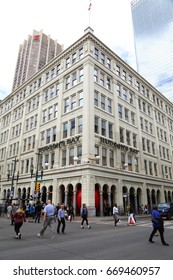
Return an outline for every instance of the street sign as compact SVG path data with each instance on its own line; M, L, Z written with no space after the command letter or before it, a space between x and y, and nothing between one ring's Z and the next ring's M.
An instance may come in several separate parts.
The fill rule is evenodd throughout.
M43 181L40 179L36 181L39 182L41 183Z

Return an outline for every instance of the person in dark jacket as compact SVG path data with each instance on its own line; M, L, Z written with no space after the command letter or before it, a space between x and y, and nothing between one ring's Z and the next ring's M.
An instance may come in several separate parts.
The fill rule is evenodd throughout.
M83 227L84 221L86 221L86 224L88 227L89 230L91 227L88 222L88 210L86 206L86 204L83 204L81 216L82 217L81 228L82 229L84 229L84 225Z
M37 202L35 209L35 224L38 220L38 224L40 221L40 219L42 207L40 202Z
M153 238L155 234L157 231L158 230L160 235L161 241L164 246L168 246L170 245L166 243L164 239L164 222L162 218L157 210L157 208L155 205L153 208L152 214L152 218L153 232L152 230L151 234L149 238L149 242L152 243L154 243Z

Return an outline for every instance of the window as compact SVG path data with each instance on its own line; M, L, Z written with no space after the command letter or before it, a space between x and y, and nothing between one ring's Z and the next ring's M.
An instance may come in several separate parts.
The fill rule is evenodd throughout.
M68 98L64 100L64 113L68 112L69 110L69 98Z
M78 133L82 133L83 117L82 119L82 117L78 117Z
M51 87L50 92L50 98L53 98L54 96L54 87Z
M126 73L123 69L123 79L126 80Z
M83 106L83 91L80 91L78 94L78 104L79 108L81 106Z
M99 118L97 117L95 117L95 128L94 132L98 134L99 132Z
M107 166L107 150L104 148L102 148L102 164L103 166Z
M42 113L42 122L45 123L47 114L47 110L44 110Z
M133 112L131 112L131 121L134 126L135 124L135 113Z
M74 148L70 148L69 153L69 164L72 165L74 164Z
M46 75L46 82L50 81L49 80L49 72L47 72Z
M98 82L98 70L96 69L94 69L94 81L97 82Z
M71 99L71 110L72 110L76 108L76 95L73 95Z
M133 133L133 147L137 147L137 135Z
M108 68L111 68L111 62L110 58L107 58L107 64Z
M51 164L50 169L53 169L55 161L55 153L53 153L55 152L51 153Z
M100 85L103 86L104 86L104 74L102 73L100 73Z
M126 102L127 100L127 91L124 87L123 89L123 98Z
M66 68L69 68L70 64L70 58L69 56L66 60Z
M98 60L98 58L99 52L97 48L95 48L94 51L94 58Z
M133 93L131 92L129 92L129 100L130 104L133 104Z
M122 128L119 129L120 133L120 142L124 143L124 129Z
M145 145L145 138L142 138L142 143L143 151L145 151L146 150Z
M110 123L108 123L108 135L109 133L108 137L112 139L113 139L113 125Z
M77 73L75 72L73 73L72 74L72 86L75 86L77 83Z
M34 116L30 118L30 129L32 129L34 125Z
M126 131L126 137L127 145L131 145L130 132L128 131Z
M116 73L119 77L120 75L120 68L117 64L116 66Z
M110 78L108 76L107 78L106 85L108 90L111 90Z
M53 127L53 133L52 138L52 142L55 142L56 140L56 127Z
M128 171L133 171L132 166L132 156L128 155Z
M66 79L66 89L69 89L70 87L70 77L69 75Z
M118 112L119 118L123 119L122 118L122 107L119 103L118 106Z
M132 85L132 76L129 75L129 84Z
M60 95L59 94L59 84L60 83L56 84L56 96Z
M83 55L83 48L79 49L79 59L82 59Z
M67 138L68 128L68 123L67 122L63 124L63 138Z
M101 60L102 64L105 64L105 56L102 52L101 54Z
M53 109L54 108L50 107L48 109L48 120L51 120L52 119Z
M83 69L80 69L79 72L79 82L83 82L84 73L83 75Z
M73 65L76 61L76 52L72 54L72 63Z
M97 106L98 106L98 92L94 91L94 105Z
M121 87L118 83L117 85L117 94L120 98L121 96Z
M44 101L47 102L48 100L48 90L45 90L44 95Z
M66 150L62 150L62 166L66 166Z
M61 74L60 73L60 69L61 70L60 64L58 64L57 67L57 75Z
M102 136L106 136L106 121L102 119L101 122L101 134Z
M109 154L110 166L113 167L114 167L114 153L111 149L109 152Z
M74 119L70 121L70 136L76 135L75 134L75 119Z
M55 104L54 107L54 118L58 117L57 116L58 110L58 104Z
M46 140L46 144L50 143L51 129L48 129L47 132Z
M112 100L108 98L107 102L108 110L109 113L112 113Z
M126 107L124 110L125 115L125 119L128 123L129 121L129 111Z
M28 150L32 149L31 148L31 137L29 137L28 140Z
M55 75L55 69L54 67L51 71L51 79L53 79Z
M79 160L78 163L81 162L82 154L82 146L78 146L77 149L77 156Z
M104 111L105 109L105 96L103 95L101 95L101 107Z

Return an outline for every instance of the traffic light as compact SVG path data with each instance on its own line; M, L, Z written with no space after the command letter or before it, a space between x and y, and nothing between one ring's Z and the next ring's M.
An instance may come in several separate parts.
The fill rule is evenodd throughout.
M39 192L40 192L40 182L36 182L36 191Z

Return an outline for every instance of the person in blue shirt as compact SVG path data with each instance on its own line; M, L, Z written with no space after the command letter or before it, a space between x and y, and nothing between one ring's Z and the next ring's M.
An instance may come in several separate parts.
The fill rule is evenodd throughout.
M52 240L54 237L54 207L51 203L51 200L49 200L48 199L47 204L44 208L44 212L43 225L40 231L41 232L36 235L40 238L42 238L45 231L48 225L50 227L51 235Z
M164 246L168 246L170 245L166 243L164 239L164 223L162 218L157 210L157 208L155 205L153 208L152 214L152 218L153 232L152 230L151 234L149 238L149 242L151 243L154 243L154 241L152 240L154 236L158 229L160 235L161 241Z
M62 204L60 209L58 211L58 218L57 216L58 220L57 232L59 235L60 231L60 227L62 223L62 232L64 235L65 231L64 233L65 229L65 224L66 226L65 219L65 215L64 204Z

